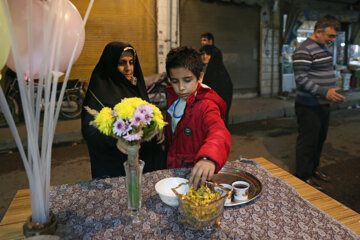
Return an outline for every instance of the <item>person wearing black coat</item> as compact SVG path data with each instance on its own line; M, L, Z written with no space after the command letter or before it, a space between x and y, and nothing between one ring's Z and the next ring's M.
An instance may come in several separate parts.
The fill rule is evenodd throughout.
M144 100L149 101L141 68L138 57L135 50L130 44L122 42L110 42L104 49L98 63L93 71L83 105L95 110L100 111L104 106L112 108L124 98L138 97ZM92 178L103 178L110 177L125 176L125 172L123 164L127 159L127 155L121 152L116 145L117 139L113 137L104 135L96 128L88 124L95 119L83 107L81 116L82 130L82 134L87 144L90 157ZM166 155L161 145L157 143L156 137L151 142L142 142L138 157L145 162L144 173L147 172L166 168Z
M208 45L214 46L213 47L211 51L212 51L212 55L219 55L216 57L219 57L222 62L223 60L223 56L221 50L215 46L215 39L213 34L209 32L205 32L207 33L202 33L200 37L201 39L201 46Z
M226 102L227 106L226 114L225 119L225 124L228 128L229 118L229 113L231 105L233 93L233 84L229 74L228 73L222 60L222 57L218 54L217 50L214 46L210 45L205 45L200 48L200 51L204 65L203 72L204 72L203 83L210 87Z

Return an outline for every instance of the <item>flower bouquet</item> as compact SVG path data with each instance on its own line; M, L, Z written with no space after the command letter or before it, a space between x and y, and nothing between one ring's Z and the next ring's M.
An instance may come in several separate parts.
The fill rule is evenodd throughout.
M138 160L138 154L141 142L150 140L158 133L162 130L165 125L161 111L156 106L136 97L131 98L125 98L119 103L115 105L113 109L109 107L103 107L100 112L86 107L85 108L90 114L94 116L94 120L89 123L95 127L104 135L114 137L118 139L117 144L118 149L123 152L128 154L128 160L124 164L126 175L126 179L128 198L128 214L134 223L135 222L139 221L138 212L141 206L141 178L144 162Z

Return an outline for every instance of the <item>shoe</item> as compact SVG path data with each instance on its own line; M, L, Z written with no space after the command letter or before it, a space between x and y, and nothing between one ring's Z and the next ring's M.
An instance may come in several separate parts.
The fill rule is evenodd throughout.
M324 189L324 188L315 182L310 178L310 179L305 180L305 182L316 189L320 191L323 191Z
M315 177L320 180L327 182L331 181L330 180L330 177L328 176L323 172L319 170L318 170L312 175Z

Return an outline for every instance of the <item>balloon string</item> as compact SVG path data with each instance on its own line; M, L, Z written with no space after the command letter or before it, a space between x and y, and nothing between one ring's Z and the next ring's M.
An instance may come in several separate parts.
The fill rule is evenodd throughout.
M41 86L41 94L45 95L42 99L44 103L43 102L44 111L43 122L43 126L48 126L49 117L48 114L48 107L50 91L51 81L52 75L48 73L52 67L51 59L53 58L53 51L51 51L49 55L47 50L53 45L50 43L55 43L52 41L52 37L56 39L55 34L51 34L53 27L55 13L56 7L57 9L56 1L52 1L50 4L50 11L48 14L45 10L45 4L49 5L49 2L43 2L43 6L42 10L44 14L48 18L44 19L46 23L43 36L45 49L43 47L42 56L42 60L44 64L41 70L42 75L45 77L41 79L45 82L45 86L43 91ZM41 161L44 162L46 161L46 151L48 144L47 140L48 132L48 128L44 128L42 133L41 154Z
M42 1L43 24L43 28L44 30L42 36L41 36L43 41L42 48L41 66L40 71L39 86L37 94L37 105L36 103L37 109L36 118L38 124L40 121L40 113L42 109L41 108L41 102L43 98L43 94L46 95L43 92L44 81L50 82L51 80L47 78L49 78L48 69L50 64L49 62L49 58L50 54L48 54L49 44L50 46L51 35L50 35L52 27L54 13L55 11L55 4L50 4L50 11L45 11L45 7L49 5L49 2L45 1Z
M27 17L30 21L27 21L27 37L29 54L28 58L29 66L29 74L28 78L27 91L29 98L29 103L31 110L31 114L32 114L31 118L34 119L34 96L33 73L33 52L32 29L32 24L33 20L32 9L32 1L28 0L26 4L26 9ZM37 169L37 168L41 166L37 159L34 159L35 155L35 154L31 152L35 151L32 149L30 144L28 144L28 159L30 162L34 162L33 167ZM36 123L35 121L31 121L32 127L31 126L31 131L33 135L33 139L38 139L38 132L33 130L36 129ZM40 210L37 210L37 213L41 215L37 218L47 217L45 216L41 216L44 212ZM36 203L32 203L32 204L34 208L38 208L37 204ZM38 187L37 188L41 187L41 183Z
M52 146L48 141L49 139L48 127L50 120L49 110L51 95L51 80L52 76L48 73L54 64L54 58L58 29L54 26L54 33L50 35L50 31L49 29L45 36L45 40L49 40L49 46L51 42L50 51L49 55L44 52L42 54L44 60L49 62L45 81L44 102L44 110L43 125L42 134L41 157L41 164L42 162L41 170L41 174L40 178L44 185L43 187L45 191L44 195L42 195L44 199L44 209L48 215L48 205L47 200L48 190L46 181L47 181L46 173L48 158L47 151L48 153L48 148ZM51 5L51 11L48 20L52 26L55 20L56 24L55 17L55 4L59 1L55 0L50 3Z
M27 3L27 17L30 21L27 21L27 38L28 42L29 58L29 85L28 90L30 98L30 103L33 108L34 106L34 87L33 83L34 73L33 61L34 63L33 45L33 41L32 24L33 20L32 7L32 1L28 0ZM38 133L34 132L36 135L35 137L37 138ZM35 124L35 123L36 122L32 123Z
M54 28L56 33L53 38L54 42L53 47L53 57L52 61L54 64L54 71L52 71L52 75L53 79L52 83L48 83L51 87L51 92L49 105L47 111L48 120L48 124L44 125L43 132L47 133L42 136L47 139L46 143L45 162L42 169L45 174L43 175L45 182L45 189L49 189L50 185L51 159L51 154L54 132L52 131L54 123L54 113L55 107L57 86L59 77L63 74L58 72L59 67L60 55L60 50L62 43L62 38L64 26L64 22L67 4L67 2L62 1L58 0L58 5L57 9L61 10L57 12L58 16L53 24L55 24ZM46 199L45 204L46 204L45 209L48 210L49 208L49 194L45 194Z
M37 88L35 109L36 113L35 112L36 120L36 127L38 128L39 127L40 119L41 106L42 106L41 102L43 90L44 76L44 71L47 67L47 63L44 59L44 53L47 48L48 45L45 38L45 34L47 31L47 27L46 27L49 21L45 21L47 20L47 15L46 11L44 11L45 6L43 2L41 5L42 16L42 20L43 26L42 25L43 33L40 37L38 38L42 40L42 49L41 54L42 52L41 64L42 68L41 66L39 73L38 86ZM36 132L39 132L39 130L40 129L36 129Z
M55 88L51 89L52 83L52 70L55 64L56 56L56 49L58 42L58 38L59 30L57 27L59 19L56 18L56 10L61 9L60 7L61 1L55 0L50 3L50 12L48 21L50 22L45 36L49 43L50 51L50 56L44 50L43 55L44 59L49 62L45 80L44 103L44 113L42 139L42 148L41 146L42 154L42 162L44 162L44 170L47 169L45 162L48 162L48 148L52 146L51 136L50 135L49 126L53 120L53 114L51 114L51 102L55 102L54 93ZM47 177L44 175L43 177L45 182Z

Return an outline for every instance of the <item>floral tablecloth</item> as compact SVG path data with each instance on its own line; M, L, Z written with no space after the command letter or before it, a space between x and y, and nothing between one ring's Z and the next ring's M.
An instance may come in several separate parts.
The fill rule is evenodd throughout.
M342 224L323 212L301 197L295 189L282 180L274 176L256 162L235 160L227 163L226 167L244 170L256 176L263 184L263 192L257 199L244 205L226 208L221 219L221 225L213 231L202 231L186 229L181 223L181 216L176 208L165 205L160 199L154 189L155 183L164 178L173 176L184 177L189 173L190 169L180 169L164 170L143 174L143 198L141 212L144 217L143 222L138 224L127 224L124 215L127 208L127 201L124 177L90 181L74 184L55 186L50 193L51 208L58 218L59 226L56 234L63 239L330 239L340 240L349 239L360 239L360 237Z

